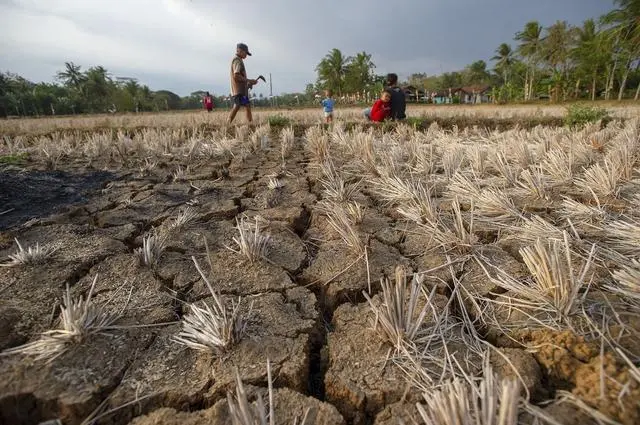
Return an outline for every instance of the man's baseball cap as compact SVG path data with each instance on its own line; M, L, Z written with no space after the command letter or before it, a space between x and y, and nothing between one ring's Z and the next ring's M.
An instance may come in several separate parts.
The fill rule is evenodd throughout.
M240 49L244 51L250 56L252 55L249 51L248 46L244 43L238 43L237 45L237 49Z

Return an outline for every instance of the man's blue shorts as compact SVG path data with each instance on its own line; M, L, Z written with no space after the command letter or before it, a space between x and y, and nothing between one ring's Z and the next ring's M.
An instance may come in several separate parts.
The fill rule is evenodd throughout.
M246 106L250 104L249 98L245 95L240 94L238 95L233 96L233 104L236 106Z

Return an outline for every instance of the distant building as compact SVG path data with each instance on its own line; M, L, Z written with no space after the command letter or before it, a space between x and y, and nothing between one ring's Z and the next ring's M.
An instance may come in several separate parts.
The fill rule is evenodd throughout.
M426 98L424 90L419 89L413 86L409 85L409 86L402 87L403 92L404 91L407 101L414 101L416 102L421 101L425 101L428 99Z
M494 100L491 94L491 87L487 85L474 85L472 86L466 86L439 90L430 94L430 98L434 104L446 104L453 103L453 99L457 98L461 104L473 104L490 103Z
M434 92L431 93L430 96L431 99L434 104L447 104L452 103L453 93L453 89L447 89L445 90L441 90Z
M469 86L461 87L457 89L453 90L453 95L460 97L460 103L471 104L488 103L492 103L491 88L489 85L475 85Z

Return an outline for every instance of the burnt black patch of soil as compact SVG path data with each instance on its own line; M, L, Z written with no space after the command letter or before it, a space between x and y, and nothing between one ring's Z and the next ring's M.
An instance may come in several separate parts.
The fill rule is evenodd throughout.
M87 197L92 192L102 187L107 182L118 178L115 174L104 171L95 171L83 173L70 173L62 171L6 171L0 170L0 213L7 212L0 215L0 230L4 230L33 218L45 217L59 211L62 207L87 201Z

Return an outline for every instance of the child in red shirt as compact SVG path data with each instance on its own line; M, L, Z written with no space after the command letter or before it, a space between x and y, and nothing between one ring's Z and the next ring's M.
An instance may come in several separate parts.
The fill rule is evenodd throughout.
M389 90L384 90L381 95L381 96L374 104L372 108L365 111L365 115L368 120L375 122L381 122L390 116L391 110L391 94Z

